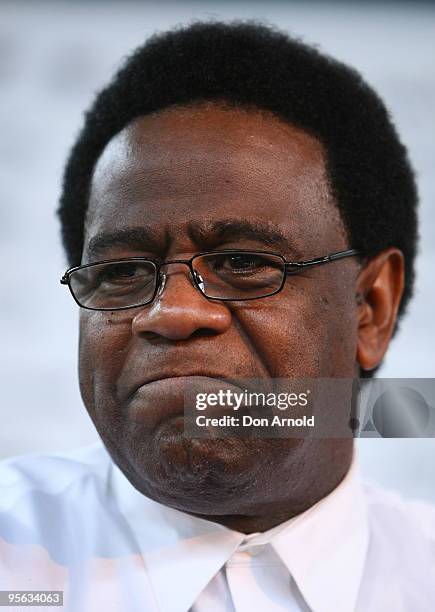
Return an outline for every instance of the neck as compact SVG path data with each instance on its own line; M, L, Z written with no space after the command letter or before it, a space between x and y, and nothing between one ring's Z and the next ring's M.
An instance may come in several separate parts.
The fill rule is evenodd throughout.
M258 512L242 514L218 515L209 515L187 512L193 516L218 523L232 530L247 534L266 531L303 513L332 492L342 481L348 472L352 461L353 449L346 462L341 462L341 470L335 469L330 479L325 479L322 471L321 478L304 491L304 497L298 502L293 499L280 502L271 502L264 505Z

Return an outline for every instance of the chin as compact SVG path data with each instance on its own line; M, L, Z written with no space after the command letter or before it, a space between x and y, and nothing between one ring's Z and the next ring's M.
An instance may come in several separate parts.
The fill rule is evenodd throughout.
M210 516L239 514L252 507L253 500L258 501L266 494L281 463L297 457L303 440L297 439L223 438L217 439L201 438L189 438L184 435L182 419L173 419L163 422L154 430L142 427L125 430L121 439L106 439L105 443L114 461L137 490L155 501L187 513Z
M249 497L258 485L257 472L258 452L253 453L241 439L194 439L185 437L176 425L167 424L158 428L151 437L136 437L133 443L130 437L128 447L109 450L116 463L137 490L159 503L193 514L226 514L240 508L242 498Z

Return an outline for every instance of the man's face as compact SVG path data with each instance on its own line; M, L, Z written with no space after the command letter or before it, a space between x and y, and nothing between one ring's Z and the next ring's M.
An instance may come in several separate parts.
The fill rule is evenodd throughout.
M179 425L183 409L183 386L186 376L200 375L215 378L279 378L354 377L356 370L357 330L355 283L358 267L354 257L288 277L282 292L268 298L244 302L209 301L192 285L186 265L169 265L165 287L152 304L124 311L100 312L80 310L79 384L84 403L112 457L139 490L162 503L203 516L256 515L269 508L291 507L295 512L309 506L324 487L326 494L347 471L352 451L352 440L253 439L237 440L185 439ZM187 259L199 251L234 248L275 251L294 262L349 248L345 231L326 180L323 148L316 139L268 114L209 105L172 109L138 119L109 142L98 161L94 174L86 223L83 263L132 256L148 256L160 260ZM91 251L90 242L98 235L132 228L144 230L142 239L130 244L114 243Z

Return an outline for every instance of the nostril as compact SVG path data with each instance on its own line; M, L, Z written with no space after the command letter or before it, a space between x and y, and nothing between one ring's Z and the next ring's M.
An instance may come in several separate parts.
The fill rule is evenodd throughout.
M193 332L189 337L189 339L196 338L200 338L217 336L219 333L217 330L206 327L201 327Z

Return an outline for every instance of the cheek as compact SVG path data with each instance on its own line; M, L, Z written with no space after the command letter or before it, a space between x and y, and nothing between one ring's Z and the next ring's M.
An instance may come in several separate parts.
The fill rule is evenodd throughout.
M261 355L269 373L274 377L353 377L356 357L356 309L351 292L345 293L342 287L330 287L327 291L319 287L315 290L307 283L300 282L292 286L289 284L282 293L263 302L261 309L248 309L240 311L238 318L241 325L255 346L257 354Z
M79 382L82 399L88 411L92 415L98 412L98 406L108 405L109 398L115 392L116 382L122 369L128 344L131 327L131 323L119 317L119 313L82 311L80 315L79 356Z

